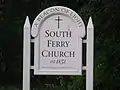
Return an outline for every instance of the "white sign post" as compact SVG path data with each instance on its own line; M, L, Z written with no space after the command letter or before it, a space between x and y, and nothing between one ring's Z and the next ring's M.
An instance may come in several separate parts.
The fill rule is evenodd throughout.
M27 17L24 25L24 29L23 34L24 32L24 36L23 39L24 37L23 42L23 90L30 90L30 28L31 30L30 25L29 18Z
M94 53L94 29L92 21L92 19L90 16L87 28L87 53L86 57L87 55L86 66L86 90L93 90L93 61L94 57L93 59Z
M34 21L31 29L30 27L30 25L28 17L27 16L26 21L24 27L24 44L23 49L24 47L23 58L23 90L30 90L30 69L34 69L34 74L37 75L82 75L82 70L86 70L86 90L93 90L93 41L94 35L92 19L90 18L88 23L87 30L87 40L85 40L81 39L85 36L85 26L81 18L77 13L70 9L66 7L59 6L55 6L46 9L39 14ZM87 55L86 66L82 66L82 46L83 42L87 44ZM34 66L30 66L30 42L35 44L34 45ZM33 39L30 38L30 29L32 30L31 31L31 35L35 38Z

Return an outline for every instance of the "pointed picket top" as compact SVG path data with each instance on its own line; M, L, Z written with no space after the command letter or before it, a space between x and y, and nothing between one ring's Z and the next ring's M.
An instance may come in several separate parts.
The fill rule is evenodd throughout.
M24 28L30 28L31 27L30 24L29 17L27 16L24 24Z
M88 23L87 28L94 28L92 20L92 17L90 17Z

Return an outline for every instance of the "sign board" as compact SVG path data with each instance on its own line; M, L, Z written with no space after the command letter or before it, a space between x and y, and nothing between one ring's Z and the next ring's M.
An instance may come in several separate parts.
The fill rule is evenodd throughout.
M88 24L86 28L87 30L86 35L86 39L81 38L85 36L85 27L83 22L79 15L72 10L68 8L60 6L55 6L44 10L37 16L33 23L32 27L32 29L30 23L29 18L27 15L24 26L23 45L23 90L30 90L30 69L34 69L34 74L37 75L82 75L82 70L86 70L86 90L93 90L93 69L94 63L93 65L94 59L94 27L91 16L89 19ZM86 66L82 65L82 43L86 44ZM31 43L35 44L34 45L34 64L32 67L30 63L31 57ZM31 33L32 35L35 38L31 38Z
M55 6L46 9L39 14L34 21L32 27L31 33L32 35L35 39L34 48L35 46L34 55L34 74L37 75L77 75L81 75L82 73L82 37L84 37L85 33L85 26L81 18L77 13L70 9L66 7L60 6Z

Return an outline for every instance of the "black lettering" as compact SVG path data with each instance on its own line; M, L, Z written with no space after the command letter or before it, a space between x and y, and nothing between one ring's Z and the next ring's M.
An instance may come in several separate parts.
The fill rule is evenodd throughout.
M42 53L43 58L44 57L48 57L47 53L48 51L47 50L43 50Z
M61 41L61 47L65 47L65 42L63 41Z
M66 37L71 37L71 30L70 32L66 32Z
M64 59L60 60L63 62L60 64L65 64L66 60Z
M55 32L53 31L50 32L50 37L54 37L55 36Z
M44 16L48 15L48 12L47 11L43 13Z
M56 47L60 47L60 41L56 41Z
M56 37L60 37L61 36L61 32L56 32Z
M69 57L70 55L69 56L69 51L66 51L64 54L65 57Z
M55 11L59 12L60 10L60 8L55 8Z
M68 13L68 9L66 9L62 8L61 11L67 14Z
M64 57L64 54L61 50L60 53L60 57Z
M52 41L53 40L48 40L48 47L50 47L50 45Z
M49 37L49 30L46 30L45 33L46 34L45 37Z
M71 51L70 53L70 57L75 57L75 51Z

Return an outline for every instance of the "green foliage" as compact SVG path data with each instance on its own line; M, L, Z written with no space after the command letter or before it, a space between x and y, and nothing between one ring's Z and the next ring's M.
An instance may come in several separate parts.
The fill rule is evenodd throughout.
M0 87L0 90L17 90L17 88L10 86L8 87ZM19 89L18 88L18 90L19 90Z

